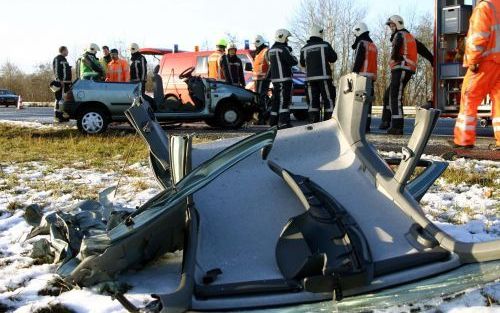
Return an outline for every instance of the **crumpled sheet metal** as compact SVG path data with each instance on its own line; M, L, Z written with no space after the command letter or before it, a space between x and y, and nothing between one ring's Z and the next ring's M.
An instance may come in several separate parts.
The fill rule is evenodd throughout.
M163 191L131 214L127 212L113 211L111 197L114 190L108 187L100 196L100 202L90 200L79 203L72 214L60 212L51 213L43 217L39 226L34 228L28 238L50 234L52 247L55 252L55 262L62 261L57 273L71 283L83 286L89 286L100 282L114 279L115 275L124 270L136 266L142 266L147 262L167 252L173 252L183 248L187 203L190 196L237 163L254 153L273 145L277 130L273 128L245 139L224 150L189 173L172 188Z

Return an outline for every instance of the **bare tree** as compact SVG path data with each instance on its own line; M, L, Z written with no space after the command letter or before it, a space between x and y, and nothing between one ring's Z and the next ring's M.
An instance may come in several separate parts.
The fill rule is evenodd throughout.
M338 80L341 76L351 71L353 59L353 51L351 48L354 38L352 30L357 23L363 20L366 14L365 8L358 5L355 1L343 0L303 0L301 3L292 20L292 32L297 41L292 44L295 51L299 51L309 38L309 29L315 24L324 27L324 40L330 42L337 53L339 57L333 68L333 76L334 80Z

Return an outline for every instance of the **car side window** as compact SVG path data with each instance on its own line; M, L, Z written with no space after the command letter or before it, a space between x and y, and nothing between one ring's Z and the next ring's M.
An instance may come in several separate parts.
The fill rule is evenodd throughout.
M246 65L246 63L248 63L252 64L252 62L248 57L246 54L238 54L238 56L241 60L242 61L243 69L245 69Z
M198 56L197 59L195 71L198 74L204 74L208 73L208 57L206 56Z

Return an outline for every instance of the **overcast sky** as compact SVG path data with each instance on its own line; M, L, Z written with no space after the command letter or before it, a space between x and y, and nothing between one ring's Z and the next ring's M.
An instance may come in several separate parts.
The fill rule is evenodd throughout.
M111 47L124 47L130 42L136 42L142 47L160 47L171 48L176 42L182 50L192 50L195 45L203 46L205 42L210 46L227 32L237 35L240 40L251 39L258 33L271 40L276 29L290 26L291 21L302 0L254 0L250 1L236 0L175 0L109 0L105 1L89 0L12 0L2 2L2 17L0 21L0 37L2 41L0 52L0 64L8 60L18 65L25 71L31 72L36 64L51 62L60 45L66 45L70 50L69 62L73 62L87 43L94 42L101 46L105 44ZM371 25L383 16L395 14L404 15L414 11L418 14L433 13L434 0L358 0L358 3L366 5L368 9L366 21Z

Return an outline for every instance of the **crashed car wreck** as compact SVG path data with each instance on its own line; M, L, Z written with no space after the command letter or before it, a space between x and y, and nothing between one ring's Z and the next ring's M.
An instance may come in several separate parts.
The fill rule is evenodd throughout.
M457 241L428 220L418 202L446 167L446 163L420 160L439 115L439 110L417 109L415 129L401 159L384 160L366 140L364 132L371 84L366 78L351 73L341 79L338 102L332 119L321 123L277 131L273 128L244 139L232 139L192 147L189 137L167 136L155 120L148 103L139 99L127 112L128 119L149 146L151 167L162 189L160 193L132 212L116 211L110 201L112 188L101 193L99 202L84 202L74 215L55 213L43 217L30 236L49 234L62 262L57 273L69 283L86 286L113 279L124 270L141 265L167 252L183 250L181 271L164 279L171 282L171 290L160 290L143 312L162 312L209 311L289 305L336 299L362 294L444 273L467 263L482 262L500 259L500 241L469 243ZM122 295L115 295L129 311L140 312ZM416 166L425 168L418 176L413 177ZM388 165L399 165L395 171Z

